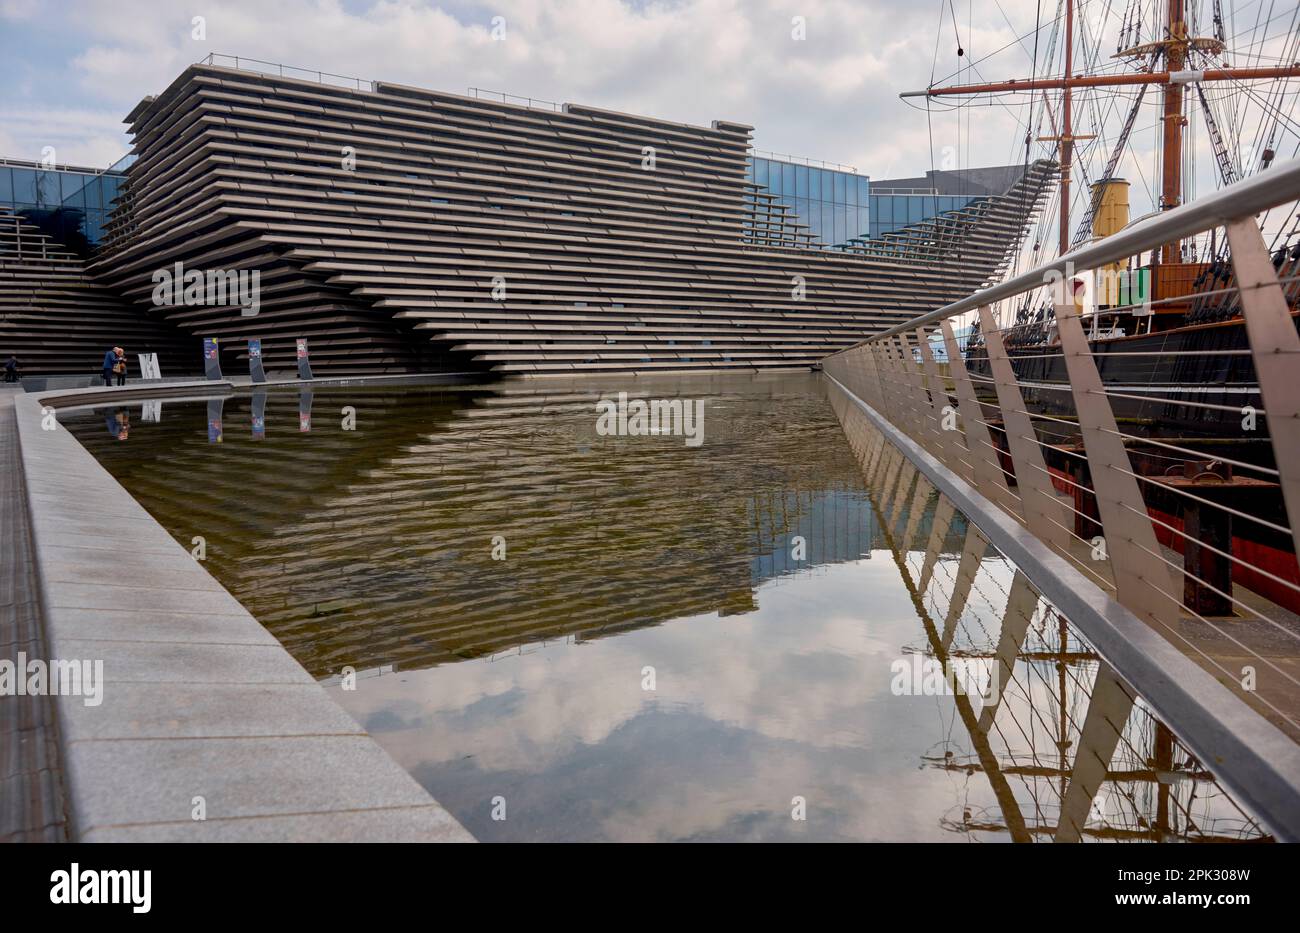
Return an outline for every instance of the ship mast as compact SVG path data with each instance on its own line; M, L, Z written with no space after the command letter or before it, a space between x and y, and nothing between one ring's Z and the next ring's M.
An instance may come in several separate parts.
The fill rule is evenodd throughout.
M1059 233L1059 256L1068 251L1070 239L1070 216L1073 143L1072 128L1072 91L1069 82L1073 75L1073 0L1066 0L1066 30L1064 56L1064 73L1065 85L1062 96L1062 130L1059 142L1061 183L1060 188Z
M1169 210L1181 204L1182 179L1181 175L1183 131L1185 120L1183 113L1183 84L1172 81L1163 87L1163 125L1161 210ZM1187 41L1185 21L1185 0L1168 0L1168 35L1164 42L1167 71L1172 75L1184 71L1187 57ZM1173 243L1162 247L1162 263L1171 263L1180 261L1179 244Z
M1060 182L1059 255L1067 254L1070 244L1070 197L1075 139L1093 138L1073 135L1072 110L1072 89L1077 88L1160 84L1163 91L1163 135L1160 210L1169 210L1181 204L1183 131L1186 120L1183 115L1184 87L1189 83L1300 77L1300 64L1279 67L1225 68L1186 71L1190 48L1216 54L1222 51L1225 44L1213 38L1189 38L1186 31L1185 0L1167 0L1167 35L1163 39L1121 51L1115 57L1130 58L1162 51L1166 70L1109 75L1073 75L1073 38L1074 0L1065 0L1064 74L1061 78L1013 79L999 82L949 86L904 93L899 97L967 96L1021 91L1062 90L1061 135L1039 138L1059 143ZM1176 263L1181 259L1179 243L1170 243L1161 248L1161 263Z

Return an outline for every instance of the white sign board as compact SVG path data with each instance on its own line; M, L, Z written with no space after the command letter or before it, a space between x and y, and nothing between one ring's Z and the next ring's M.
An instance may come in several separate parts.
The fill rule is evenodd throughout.
M138 355L139 362L141 373L141 378L145 380L158 380L162 378L157 353L143 353Z

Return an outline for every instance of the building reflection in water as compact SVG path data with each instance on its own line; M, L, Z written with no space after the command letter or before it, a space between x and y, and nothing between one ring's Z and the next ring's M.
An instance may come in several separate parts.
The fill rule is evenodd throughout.
M230 397L216 420L253 425L209 446L202 403L170 403L123 446L70 415L69 427L181 542L205 535L209 568L419 781L482 839L1051 839L1257 839L1266 837L1149 711L1112 679L1091 648L970 525L822 381L810 375L635 380L633 395L706 399L705 443L686 449L680 437L602 437L595 433L594 400L628 384L536 382L481 388L321 388L309 390ZM998 669L998 697L894 695L892 665L914 657ZM1070 785L1078 756L1106 746L1107 736L1084 735L1091 707L1123 712L1115 754ZM496 795L510 801L506 822L489 817ZM358 690L340 689L344 668L359 671ZM795 799L806 801L807 819L791 819ZM346 406L355 407L355 430L344 429ZM507 559L492 559L499 538Z

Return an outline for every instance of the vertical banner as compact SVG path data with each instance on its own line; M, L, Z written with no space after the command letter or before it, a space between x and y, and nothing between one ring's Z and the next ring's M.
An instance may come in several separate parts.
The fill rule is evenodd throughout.
M299 403L300 433L310 433L311 429L311 410L313 398L313 392L309 389L302 389L300 392Z
M222 420L222 413L224 398L213 398L208 400L207 411L208 443L213 444L221 444L223 439Z
M300 379L309 380L313 378L309 361L307 344L307 340L300 337L297 341L297 352L298 374Z
M218 338L203 338L203 344L205 375L208 380L221 380L222 376L218 351Z
M267 392L264 388L253 391L252 402L252 434L254 440L259 441L265 439L265 413L267 397Z
M263 366L261 340L251 338L248 342L248 352L251 380L254 385L267 382Z

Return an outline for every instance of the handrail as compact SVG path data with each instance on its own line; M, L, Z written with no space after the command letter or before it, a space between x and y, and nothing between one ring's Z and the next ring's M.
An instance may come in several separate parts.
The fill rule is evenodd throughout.
M1086 245L1006 281L974 293L967 297L876 334L840 351L901 334L1042 286L1048 273L1065 274L1068 268L1080 272L1097 268L1179 239L1189 237L1238 217L1250 216L1300 197L1300 162L1300 157L1278 164L1258 174L1189 203L1139 222L1102 240Z
M523 106L533 109L548 109L554 112L562 112L563 105L553 101L511 94L504 91L470 86L467 90L467 95L479 99L494 100L499 97L502 103L509 104L517 101L519 106Z
M227 67L251 73L301 80L306 80L315 74L317 83L336 87L351 86L358 90L374 90L376 82L372 80L326 72L241 56L212 52L195 64L217 67ZM245 67L251 64L268 66L277 70L272 73L259 68ZM340 79L348 85L339 85L323 80L327 77ZM294 74L286 74L285 69L308 76L308 78L301 78ZM224 64L217 59L232 61L233 65Z

